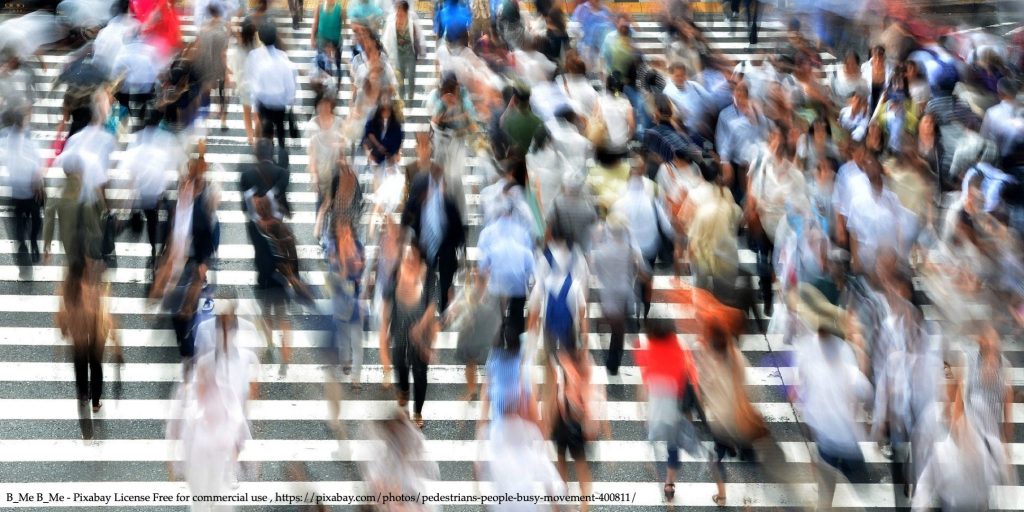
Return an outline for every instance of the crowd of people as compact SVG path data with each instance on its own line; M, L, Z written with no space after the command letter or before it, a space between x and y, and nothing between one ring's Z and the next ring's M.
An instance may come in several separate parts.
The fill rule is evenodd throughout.
M770 334L774 351L787 347L796 382L784 382L813 443L818 507L831 508L837 481L868 482L865 452L872 443L888 458L896 507L986 510L993 486L1018 484L1009 455L1014 433L1012 367L1001 346L1024 328L1024 112L1020 101L1023 48L1006 38L942 28L900 2L803 5L769 14L786 22L786 40L756 61L732 62L707 39L685 0L663 1L657 52L644 51L633 18L597 0L575 2L438 0L432 12L437 59L427 60L427 22L409 0L323 0L313 8L309 63L288 54L306 41L301 2L288 0L293 30L277 29L265 0L248 9L228 0L197 0L192 17L197 37L184 41L174 0L118 0L109 20L62 74L64 110L49 162L32 134L33 82L25 54L10 51L3 58L0 154L8 175L19 260L26 267L51 260L55 232L67 271L55 324L72 344L84 437L93 437L89 414L101 411L103 347L118 331L103 303L105 270L117 256L115 241L123 229L147 230L152 298L170 318L184 363L177 412L166 434L182 442L181 465L171 469L197 494L217 494L241 478L236 460L250 434L246 402L256 396L261 357L247 347L264 343L286 376L291 358L290 313L301 310L323 318L329 424L340 439L348 435L339 418L345 387L357 394L363 385L364 340L377 342L385 387L394 389L398 413L372 428L390 451L364 468L367 486L376 491L414 493L438 471L422 460L431 366L439 361L438 332L457 332L454 360L465 368L465 401L480 400L479 439L491 441L477 476L508 492L566 493L571 460L582 495L591 492L588 450L601 436L611 440L603 381L619 385L623 368L640 367L650 440L666 447L664 497L673 500L681 450L707 460L718 489L707 504L726 506L727 457L755 464L783 486L800 480L749 391L742 334ZM254 162L239 164L238 194L256 271L252 291L259 310L237 311L238 293L216 285L223 165L206 159L207 138L226 131L237 99ZM297 231L291 183L302 183L293 153L301 136L315 202L313 233ZM313 269L300 259L297 242L313 236L323 257ZM60 194L48 198L43 178L51 165L65 174ZM753 50L765 5L746 1ZM132 189L128 203L109 189L123 174ZM322 270L324 286L311 286L301 270ZM739 0L725 4L727 18L738 16ZM406 122L411 114L428 118L428 127Z

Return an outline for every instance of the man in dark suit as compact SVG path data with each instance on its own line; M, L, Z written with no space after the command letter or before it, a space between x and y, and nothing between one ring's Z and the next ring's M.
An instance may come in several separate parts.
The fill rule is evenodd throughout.
M402 225L412 229L429 266L429 283L438 286L439 312L445 312L449 302L449 295L459 264L459 251L465 249L466 239L466 230L456 202L447 194L443 169L434 162L428 172L421 172L413 178L408 200L402 215Z

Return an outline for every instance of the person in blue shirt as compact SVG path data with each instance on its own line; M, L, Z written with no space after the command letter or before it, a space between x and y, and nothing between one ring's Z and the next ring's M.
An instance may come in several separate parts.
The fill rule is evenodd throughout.
M449 40L455 40L468 32L472 23L472 13L468 6L460 0L444 0L444 4L436 12L434 20L434 31L438 38L446 38Z
M327 259L329 271L327 278L328 287L331 294L332 321L329 335L330 359L341 365L342 374L350 375L353 388L357 389L361 388L360 377L363 358L362 327L362 311L360 306L361 282L365 260L364 249L348 222L336 222L334 239L328 242Z
M529 284L535 269L532 234L515 217L515 205L507 196L509 189L517 185L509 185L506 189L506 196L500 199L506 202L501 216L493 223L482 230L477 244L479 253L478 268L482 276L481 283L493 297L500 301L504 327L503 336L519 337L525 330L525 308Z

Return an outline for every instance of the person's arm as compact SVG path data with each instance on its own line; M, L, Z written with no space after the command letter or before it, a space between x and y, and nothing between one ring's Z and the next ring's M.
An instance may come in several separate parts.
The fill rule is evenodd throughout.
M317 42L316 38L319 26L320 9L317 5L314 9L314 16L311 30L310 35L310 47L315 49L317 46Z
M390 375L391 359L389 347L389 336L391 304L391 299L383 299L380 314L379 352L384 377L384 381L383 385L385 389L390 388Z

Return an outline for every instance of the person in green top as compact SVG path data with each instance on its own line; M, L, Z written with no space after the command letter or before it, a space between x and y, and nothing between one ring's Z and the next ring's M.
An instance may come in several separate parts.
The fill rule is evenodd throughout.
M543 124L539 117L534 114L530 106L530 91L523 87L517 87L509 104L500 122L501 129L509 143L509 153L523 156L529 151L530 145Z
M607 35L602 46L602 55L608 76L616 72L623 77L628 77L636 56L636 50L632 39L631 22L629 15L621 12L616 19L616 31Z
M327 57L333 60L336 70L335 77L340 81L341 73L341 35L343 20L343 11L339 0L324 0L315 12L310 38L310 46L325 53Z

